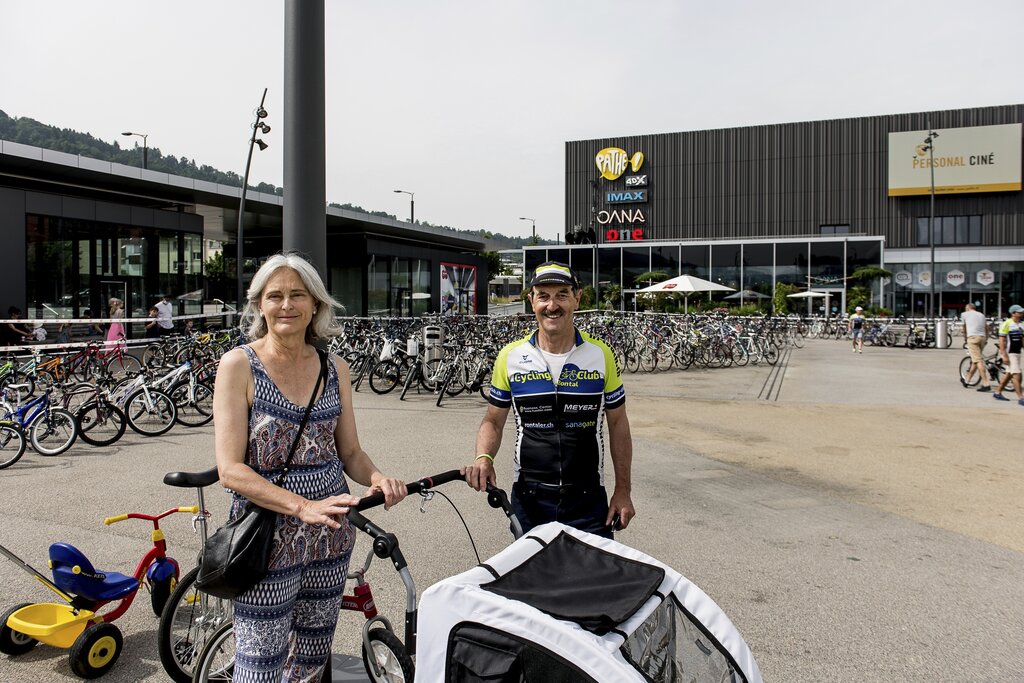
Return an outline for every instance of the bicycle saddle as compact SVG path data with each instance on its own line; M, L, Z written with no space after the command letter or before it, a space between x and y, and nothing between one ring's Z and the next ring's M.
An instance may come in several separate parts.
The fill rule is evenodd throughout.
M49 565L54 578L54 582L62 591L96 601L109 601L123 598L138 589L139 583L134 577L114 572L97 572L83 553L73 546L65 543L55 543L49 547Z
M164 484L171 486L187 488L198 488L205 487L217 482L219 479L218 469L215 467L202 472L173 472L166 474L163 480Z

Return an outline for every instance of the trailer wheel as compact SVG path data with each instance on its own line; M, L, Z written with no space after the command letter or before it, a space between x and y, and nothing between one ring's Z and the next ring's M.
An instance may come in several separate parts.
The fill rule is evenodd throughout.
M0 652L14 656L23 654L28 652L34 648L38 641L30 636L13 630L7 625L7 621L10 616L17 611L32 604L33 603L23 603L13 607L5 612L0 618Z
M72 671L81 678L92 679L103 675L112 667L120 655L123 644L123 638L119 629L113 624L104 622L89 627L75 640L70 652L70 660Z
M363 663L368 677L375 683L412 683L414 676L414 665L401 642L395 635L385 628L375 628L370 630L368 636L372 653L368 652L364 644L362 651ZM378 677L374 675L369 656L373 657L381 673Z

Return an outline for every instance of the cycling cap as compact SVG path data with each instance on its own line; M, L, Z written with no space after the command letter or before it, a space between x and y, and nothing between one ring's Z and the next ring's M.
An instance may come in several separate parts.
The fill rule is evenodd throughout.
M863 308L859 306L858 305L855 309L855 311L859 311L858 312L863 310Z
M1012 305L1009 309L1009 313L1024 312L1024 307L1023 307L1019 305Z
M535 271L534 276L530 284L531 287L539 285L554 284L568 284L574 288L578 288L578 279L575 274L567 265L554 261L549 261L539 265Z

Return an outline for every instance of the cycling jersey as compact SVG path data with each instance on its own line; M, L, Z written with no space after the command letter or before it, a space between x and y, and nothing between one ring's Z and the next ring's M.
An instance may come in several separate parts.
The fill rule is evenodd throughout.
M1010 354L1014 354L1021 353L1024 342L1024 322L1019 323L1014 321L1013 318L1007 318L1001 325L999 329L999 335L1007 337L1006 351Z
M604 343L576 330L575 345L566 359L556 385L537 343L537 333L507 345L499 352L492 375L489 402L499 408L513 408L516 419L516 442L514 460L514 480L557 485L604 485L602 426L606 409L618 408L624 404L625 394L612 353Z

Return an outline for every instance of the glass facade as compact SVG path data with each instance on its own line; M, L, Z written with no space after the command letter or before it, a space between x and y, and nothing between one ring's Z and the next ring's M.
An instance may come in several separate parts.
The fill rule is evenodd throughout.
M774 244L755 243L743 245L743 278L744 288L766 295L771 295L774 289L773 275L774 269Z
M72 318L101 317L107 314L107 302L113 295L123 300L128 317L145 318L149 307L165 291L176 301L178 315L201 311L203 283L203 259L202 236L152 228L143 228L107 223L29 214L26 218L26 292L29 309L25 317L44 318Z

